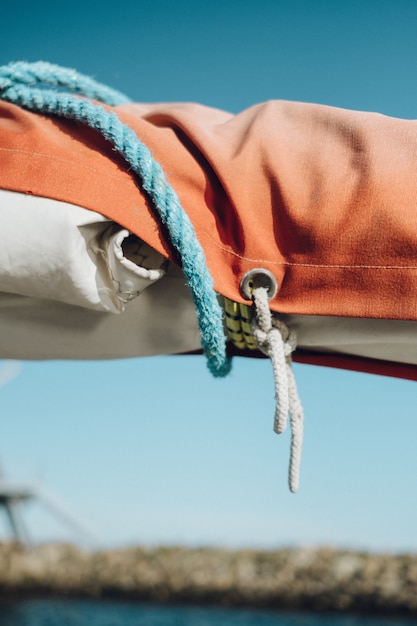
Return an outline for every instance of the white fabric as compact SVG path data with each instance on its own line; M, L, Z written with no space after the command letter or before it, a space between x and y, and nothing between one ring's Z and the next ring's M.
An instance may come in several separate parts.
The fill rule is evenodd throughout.
M98 214L70 204L1 190L0 199L0 357L24 359L103 359L189 351L200 348L199 332L192 303L182 273L159 254L132 236L125 230Z

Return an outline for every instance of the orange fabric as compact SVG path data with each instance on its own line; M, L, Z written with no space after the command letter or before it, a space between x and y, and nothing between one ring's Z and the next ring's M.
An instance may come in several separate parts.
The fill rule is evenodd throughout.
M270 307L284 313L417 320L417 122L315 105L273 101L235 115L193 104L127 105L115 108L120 118L134 129L160 163L190 217L203 248L218 292L234 300L243 302L238 287L242 276L250 269L262 266L275 273L280 288ZM75 123L32 114L12 105L0 102L0 187L74 203L101 213L122 224L165 255L172 256L162 229L123 160L93 131Z

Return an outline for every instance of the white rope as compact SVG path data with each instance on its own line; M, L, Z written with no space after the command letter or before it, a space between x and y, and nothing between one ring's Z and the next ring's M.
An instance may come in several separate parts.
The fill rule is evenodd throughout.
M274 431L279 434L286 429L288 414L290 415L291 437L291 446L289 470L289 482L290 490L294 493L298 490L303 436L303 411L291 366L291 354L296 347L296 333L288 328L283 321L273 316L269 308L268 290L264 287L253 288L253 298L256 314L252 324L253 333L259 349L271 359L273 371L275 388L275 399L276 405L274 423Z

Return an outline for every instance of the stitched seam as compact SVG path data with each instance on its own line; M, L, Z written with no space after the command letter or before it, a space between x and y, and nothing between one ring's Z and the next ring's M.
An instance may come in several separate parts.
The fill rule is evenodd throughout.
M284 261L276 261L262 258L258 259L240 255L216 242L211 235L205 229L195 227L206 236L215 247L230 255L245 261L256 263L266 263L277 266L288 267L295 267L341 269L372 269L376 270L380 269L393 270L403 269L410 270L416 270L417 266L397 265L359 265L337 264L326 264L300 263ZM44 158L48 160L74 165L81 169L99 174L103 176L102 170L88 166L69 160L45 154L17 149L0 148L0 151L22 154ZM122 176L117 176L108 172L104 177L114 179L125 185L129 184L123 180ZM122 174L129 176L128 172L122 170Z
M202 233L210 240L211 244L222 250L224 252L242 260L257 263L266 263L278 266L286 266L320 268L347 269L388 269L392 270L401 269L408 269L412 270L417 269L417 265L362 265L340 264L299 263L287 261L278 261L262 258L258 259L240 255L237 253L217 243L207 231L202 228L197 228L195 229Z

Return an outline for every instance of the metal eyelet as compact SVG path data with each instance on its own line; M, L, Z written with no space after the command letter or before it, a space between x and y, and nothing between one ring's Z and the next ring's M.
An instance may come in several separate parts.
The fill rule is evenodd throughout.
M274 298L278 290L278 285L275 276L268 270L261 268L254 268L246 273L242 278L240 284L240 291L243 297L248 300L252 300L252 294L254 289L258 287L265 287L268 292L268 300Z

